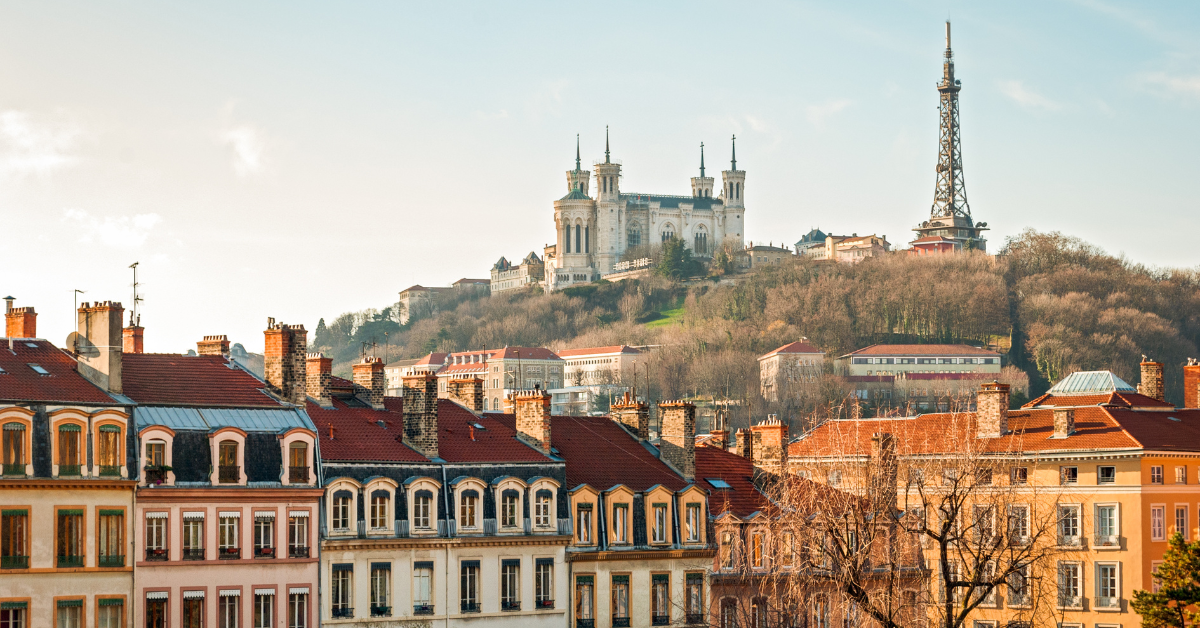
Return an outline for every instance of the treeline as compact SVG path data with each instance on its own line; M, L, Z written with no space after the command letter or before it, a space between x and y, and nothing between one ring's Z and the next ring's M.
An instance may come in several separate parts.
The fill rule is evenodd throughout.
M1107 369L1135 384L1142 353L1166 363L1168 398L1182 401L1182 364L1200 341L1200 276L1195 270L1152 269L1110 255L1078 239L1059 234L1028 231L1008 241L996 257L975 253L922 257L895 254L848 266L803 259L746 275L687 282L658 277L577 287L547 295L535 290L491 297L467 293L441 295L423 316L399 326L398 307L341 315L329 327L319 326L313 347L333 355L338 372L346 372L366 342L379 343L373 353L394 359L417 357L429 352L520 346L545 346L555 349L623 344L657 346L637 385L653 398L698 397L741 400L762 412L772 411L758 396L757 356L804 336L833 357L873 343L964 343L993 346L1007 352L1007 361L1028 373L1035 396L1070 371ZM808 412L848 392L832 381L788 412ZM682 308L682 314L656 324L654 320Z

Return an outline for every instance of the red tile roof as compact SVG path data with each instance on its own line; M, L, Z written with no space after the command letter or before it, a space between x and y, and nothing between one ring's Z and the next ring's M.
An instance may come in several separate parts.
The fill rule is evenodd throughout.
M1025 404L1023 408L1058 407L1070 407L1100 405L1107 405L1131 408L1174 408L1173 404L1155 399L1138 393L1132 393L1120 391L1113 391L1094 394L1065 395L1047 393Z
M515 429L505 421L498 420L496 414L488 414L478 417L465 408L450 400L440 399L439 404L439 456L449 462L461 463L470 462L550 462L549 458L517 438ZM483 425L484 429L470 429L471 424Z
M332 409L325 409L309 400L307 407L307 413L318 429L322 459L331 461L386 462L429 462L426 458L402 443L398 438L403 436L402 398L385 397L385 411L375 411L368 407L352 407L343 400L334 398ZM385 424L381 426L376 422L382 420Z
M437 375L456 375L487 373L489 366L485 363L478 363L449 364L441 368L436 371Z
M628 354L641 354L641 351L633 347L626 345L616 345L612 346L581 348L563 350L557 352L557 355L562 358L597 355L605 355L617 353Z
M799 341L787 344L776 349L758 358L761 360L779 354L823 354L825 353L807 342Z
M434 352L426 355L416 361L412 366L433 365L440 365L444 364L448 355L447 353L440 353Z
M949 355L999 356L995 351L958 344L875 344L847 354L845 356L863 356L868 355L891 356L926 355L938 356Z
M719 515L728 512L743 518L757 511L765 511L770 504L753 482L754 467L751 460L716 447L706 446L699 446L695 448L696 456L696 483L709 491L709 500L710 514ZM729 484L730 488L724 489L713 486L709 479L720 479Z
M559 356L548 349L540 347L503 347L505 348L493 351L490 359L516 359L545 360L560 360Z
M139 354L125 353L123 357L122 393L140 404L158 405L278 407L282 404L264 392L266 384L246 371L236 367L232 368L224 356L214 355L187 356L176 354Z
M79 374L73 358L47 341L38 339L23 340L13 340L11 352L7 343L0 343L0 368L4 371L0 376L0 399L10 401L61 402L76 404L116 404L117 401ZM42 375L34 371L29 364L36 364L48 371L49 375Z
M947 243L955 243L956 241L950 238L947 238L943 236L927 236L912 241L911 244L924 244L944 242Z

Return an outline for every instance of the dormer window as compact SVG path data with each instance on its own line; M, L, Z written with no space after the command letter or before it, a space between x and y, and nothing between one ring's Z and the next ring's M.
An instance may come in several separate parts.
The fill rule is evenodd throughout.
M503 490L501 502L501 520L500 524L502 527L513 528L518 526L518 517L520 502L520 495L519 491L512 489Z
M592 544L592 504L589 503L577 504L577 536L579 544Z
M628 504L623 503L613 504L612 527L613 543L629 543L628 530L628 520L629 508Z
M370 527L373 529L385 529L389 527L390 514L390 493L385 490L376 490L371 493L370 510Z
M534 507L534 523L536 527L544 528L552 526L552 519L551 515L553 502L553 495L552 491L545 489L536 491Z
M122 463L120 459L121 445L121 429L114 425L104 425L99 427L98 436L98 451L99 473L100 477L113 476L120 477Z
M288 458L289 462L288 474L290 483L298 483L305 484L309 483L308 443L302 442L292 442L289 447L289 454Z
M81 475L81 462L80 437L82 433L80 426L73 424L63 424L58 427L58 463L60 476L76 476Z
M413 527L419 530L428 530L432 529L432 521L431 514L432 510L433 496L431 492L422 490L416 492L413 509Z
M2 441L3 451L3 475L24 475L26 471L26 429L24 423L10 422L3 425L3 437Z
M335 492L333 496L331 520L332 527L335 531L344 533L350 531L351 523L351 509L353 500L353 496L351 492L347 490L340 490Z
M478 527L477 520L479 495L477 491L473 489L467 489L462 491L460 495L459 528L473 528Z
M702 512L700 503L688 503L686 507L685 528L686 541L690 543L697 543L701 541Z
M218 448L218 481L222 484L235 484L239 483L240 477L240 470L238 462L238 442L230 440L220 441Z
M667 538L668 519L667 515L667 503L653 504L653 543L667 543Z

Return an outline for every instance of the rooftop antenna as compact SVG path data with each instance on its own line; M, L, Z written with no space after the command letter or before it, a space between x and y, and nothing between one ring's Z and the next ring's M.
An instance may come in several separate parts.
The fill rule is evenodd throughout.
M133 305L130 314L130 327L135 327L140 325L140 315L138 312L138 304L143 300L138 294L137 268L140 263L136 261L129 266L133 271Z

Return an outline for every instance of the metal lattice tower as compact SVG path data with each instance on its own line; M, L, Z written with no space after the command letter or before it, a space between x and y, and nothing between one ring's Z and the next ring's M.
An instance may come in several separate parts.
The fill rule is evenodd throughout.
M961 89L961 81L954 78L954 63L951 45L951 28L948 20L946 26L946 49L944 53L944 76L937 89L940 95L940 138L936 188L930 216L934 218L960 216L969 218L971 214L966 195L962 167L958 96Z

